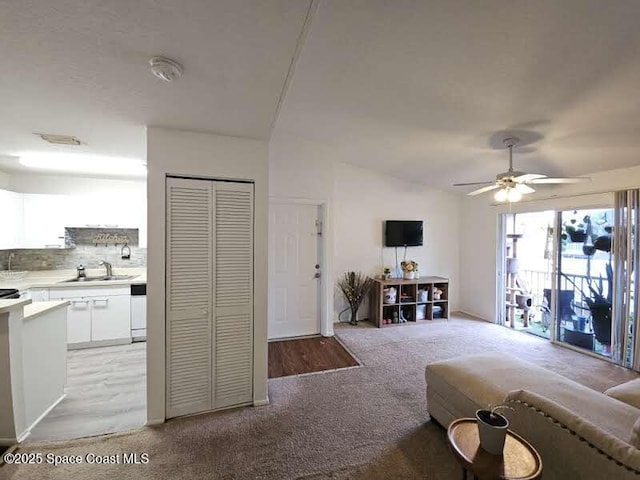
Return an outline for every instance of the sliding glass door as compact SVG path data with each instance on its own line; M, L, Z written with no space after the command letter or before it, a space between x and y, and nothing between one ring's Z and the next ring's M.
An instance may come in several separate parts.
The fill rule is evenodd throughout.
M584 208L561 211L544 211L529 213L505 213L499 217L500 239L498 243L499 275L498 295L500 324L548 339L610 360L640 372L640 299L636 290L640 285L640 240L638 220L640 213L640 189L615 192L615 203L612 207Z
M600 208L562 211L558 213L556 227L559 234L556 238L558 244L556 289L552 297L551 291L545 290L545 297L550 304L553 296L554 304L555 336L558 341L607 357L611 357L613 286L612 237L614 217L612 208Z
M549 339L552 332L550 303L545 297L545 292L551 292L553 265L553 227L555 220L555 211L544 211L527 213L505 214L501 217L502 239L503 272L500 290L504 292L502 299L504 307L501 311L502 319L500 323L509 327Z

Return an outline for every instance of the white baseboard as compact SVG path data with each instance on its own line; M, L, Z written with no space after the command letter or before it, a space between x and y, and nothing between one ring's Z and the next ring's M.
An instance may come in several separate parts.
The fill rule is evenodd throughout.
M126 337L128 338L106 340L85 342L82 342L67 344L67 350L73 350L91 348L99 347L112 346L123 345L132 343L132 337Z
M10 447L11 446L19 442L18 441L16 438L4 438L0 437L0 446Z
M495 323L477 314L464 310L458 309L453 312L454 314L457 313L461 313L475 319L485 321L491 323Z
M269 405L269 399L268 397L264 399L254 400L253 405L254 407L258 407L265 406Z

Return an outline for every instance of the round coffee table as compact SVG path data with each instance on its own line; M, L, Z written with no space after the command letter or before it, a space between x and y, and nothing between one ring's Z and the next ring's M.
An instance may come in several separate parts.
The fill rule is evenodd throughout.
M477 423L476 419L470 418L464 418L453 421L448 429L447 439L456 456L463 466L463 479L467 479L467 472L471 472L479 480L509 479L528 480L537 480L541 478L542 468L542 461L538 453L531 444L515 433L508 431L502 456L489 454L480 447Z

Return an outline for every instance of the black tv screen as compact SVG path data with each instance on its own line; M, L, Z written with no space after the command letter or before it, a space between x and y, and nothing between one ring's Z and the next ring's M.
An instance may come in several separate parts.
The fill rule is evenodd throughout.
M389 247L408 246L423 246L423 221L411 221L387 220L385 227L385 246Z

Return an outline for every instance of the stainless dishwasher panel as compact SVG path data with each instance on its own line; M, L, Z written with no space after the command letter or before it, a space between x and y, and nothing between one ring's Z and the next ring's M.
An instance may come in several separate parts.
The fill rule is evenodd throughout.
M133 341L146 341L146 284L131 284L131 335Z

